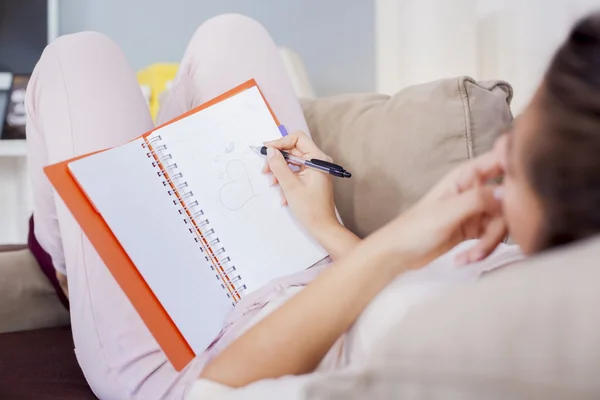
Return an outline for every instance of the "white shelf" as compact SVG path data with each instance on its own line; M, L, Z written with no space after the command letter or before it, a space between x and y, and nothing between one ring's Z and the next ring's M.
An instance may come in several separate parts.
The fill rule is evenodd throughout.
M26 156L27 151L26 140L0 140L0 157L22 157Z

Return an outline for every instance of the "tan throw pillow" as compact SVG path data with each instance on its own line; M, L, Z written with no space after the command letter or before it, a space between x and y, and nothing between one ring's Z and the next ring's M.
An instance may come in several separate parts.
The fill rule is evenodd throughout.
M336 204L346 225L360 236L366 236L389 221L414 203L448 171L463 162L490 149L496 137L512 120L509 104L512 96L512 88L505 82L477 83L468 77L443 80L407 88L393 96L366 94L336 96L303 102L303 108L312 136L316 143L338 163L347 168L354 176L350 179L335 179Z

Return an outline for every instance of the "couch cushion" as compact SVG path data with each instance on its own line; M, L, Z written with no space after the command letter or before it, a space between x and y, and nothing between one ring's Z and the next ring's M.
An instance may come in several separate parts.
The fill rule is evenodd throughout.
M0 399L71 400L96 399L86 382L77 362L74 352L74 346L70 328L65 327L24 332L0 334L0 390Z
M19 250L0 252L0 333L65 325L69 324L69 316L68 312L58 299L55 289L41 270L36 260L29 250L27 248Z
M388 337L380 342L377 350L372 354L365 371L352 374L340 374L315 381L311 389L314 399L336 398L353 399L376 398L435 399L600 399L600 267L600 237L591 240L574 245L492 272L477 283L448 292L410 311L396 326Z
M365 236L383 225L415 202L448 171L463 162L490 149L497 135L510 123L512 117L509 106L513 90L504 82L477 83L468 77L443 80L407 88L393 96L366 94L337 96L303 102L303 109L313 138L318 145L336 161L353 173L352 179L334 179L335 185L336 204L346 225L360 236Z

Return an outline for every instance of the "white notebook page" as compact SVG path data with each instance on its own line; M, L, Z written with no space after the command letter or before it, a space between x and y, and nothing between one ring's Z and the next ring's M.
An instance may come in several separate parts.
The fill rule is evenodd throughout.
M195 353L204 351L221 329L226 315L232 308L231 300L226 297L195 242L187 230L177 209L172 203L146 154L148 149L142 148L143 139L139 139L125 145L70 163L69 169L117 238L145 280Z
M266 158L253 152L248 146L259 146L265 141L280 138L281 134L258 89L254 87L213 106L154 132L151 137L159 135L178 168L194 195L192 199L198 201L207 219L236 268L249 292L257 289L274 278L301 271L324 258L327 254L315 241L306 234L293 217L289 208L281 206L280 188L271 186L269 176L262 173Z
M160 136L177 165L194 196L186 201L197 200L240 275L249 292L257 289L272 279L306 269L325 257L326 253L300 228L287 207L281 207L279 189L270 186L269 178L260 172L266 160L249 149L248 145L260 145L263 141L280 138L280 133L258 90L253 88L156 131L150 137ZM232 304L199 248L167 190L142 145L142 138L125 145L70 163L70 170L113 232L143 277L196 354L202 352L217 335Z

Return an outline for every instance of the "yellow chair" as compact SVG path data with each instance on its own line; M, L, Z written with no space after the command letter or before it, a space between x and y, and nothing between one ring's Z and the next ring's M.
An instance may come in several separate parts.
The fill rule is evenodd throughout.
M158 64L153 64L144 69L140 70L137 74L137 78L148 103L153 120L155 120L157 114L160 106L160 97L161 93L170 88L171 83L176 75L179 65L174 63L156 63Z
M152 117L155 121L160 105L160 97L161 93L168 89L175 76L178 69L179 65L174 63L155 63L138 72L137 77L143 92L147 100ZM306 68L299 55L290 48L280 47L279 52L293 87L295 93L298 97L311 99L317 97L315 91L310 82Z

